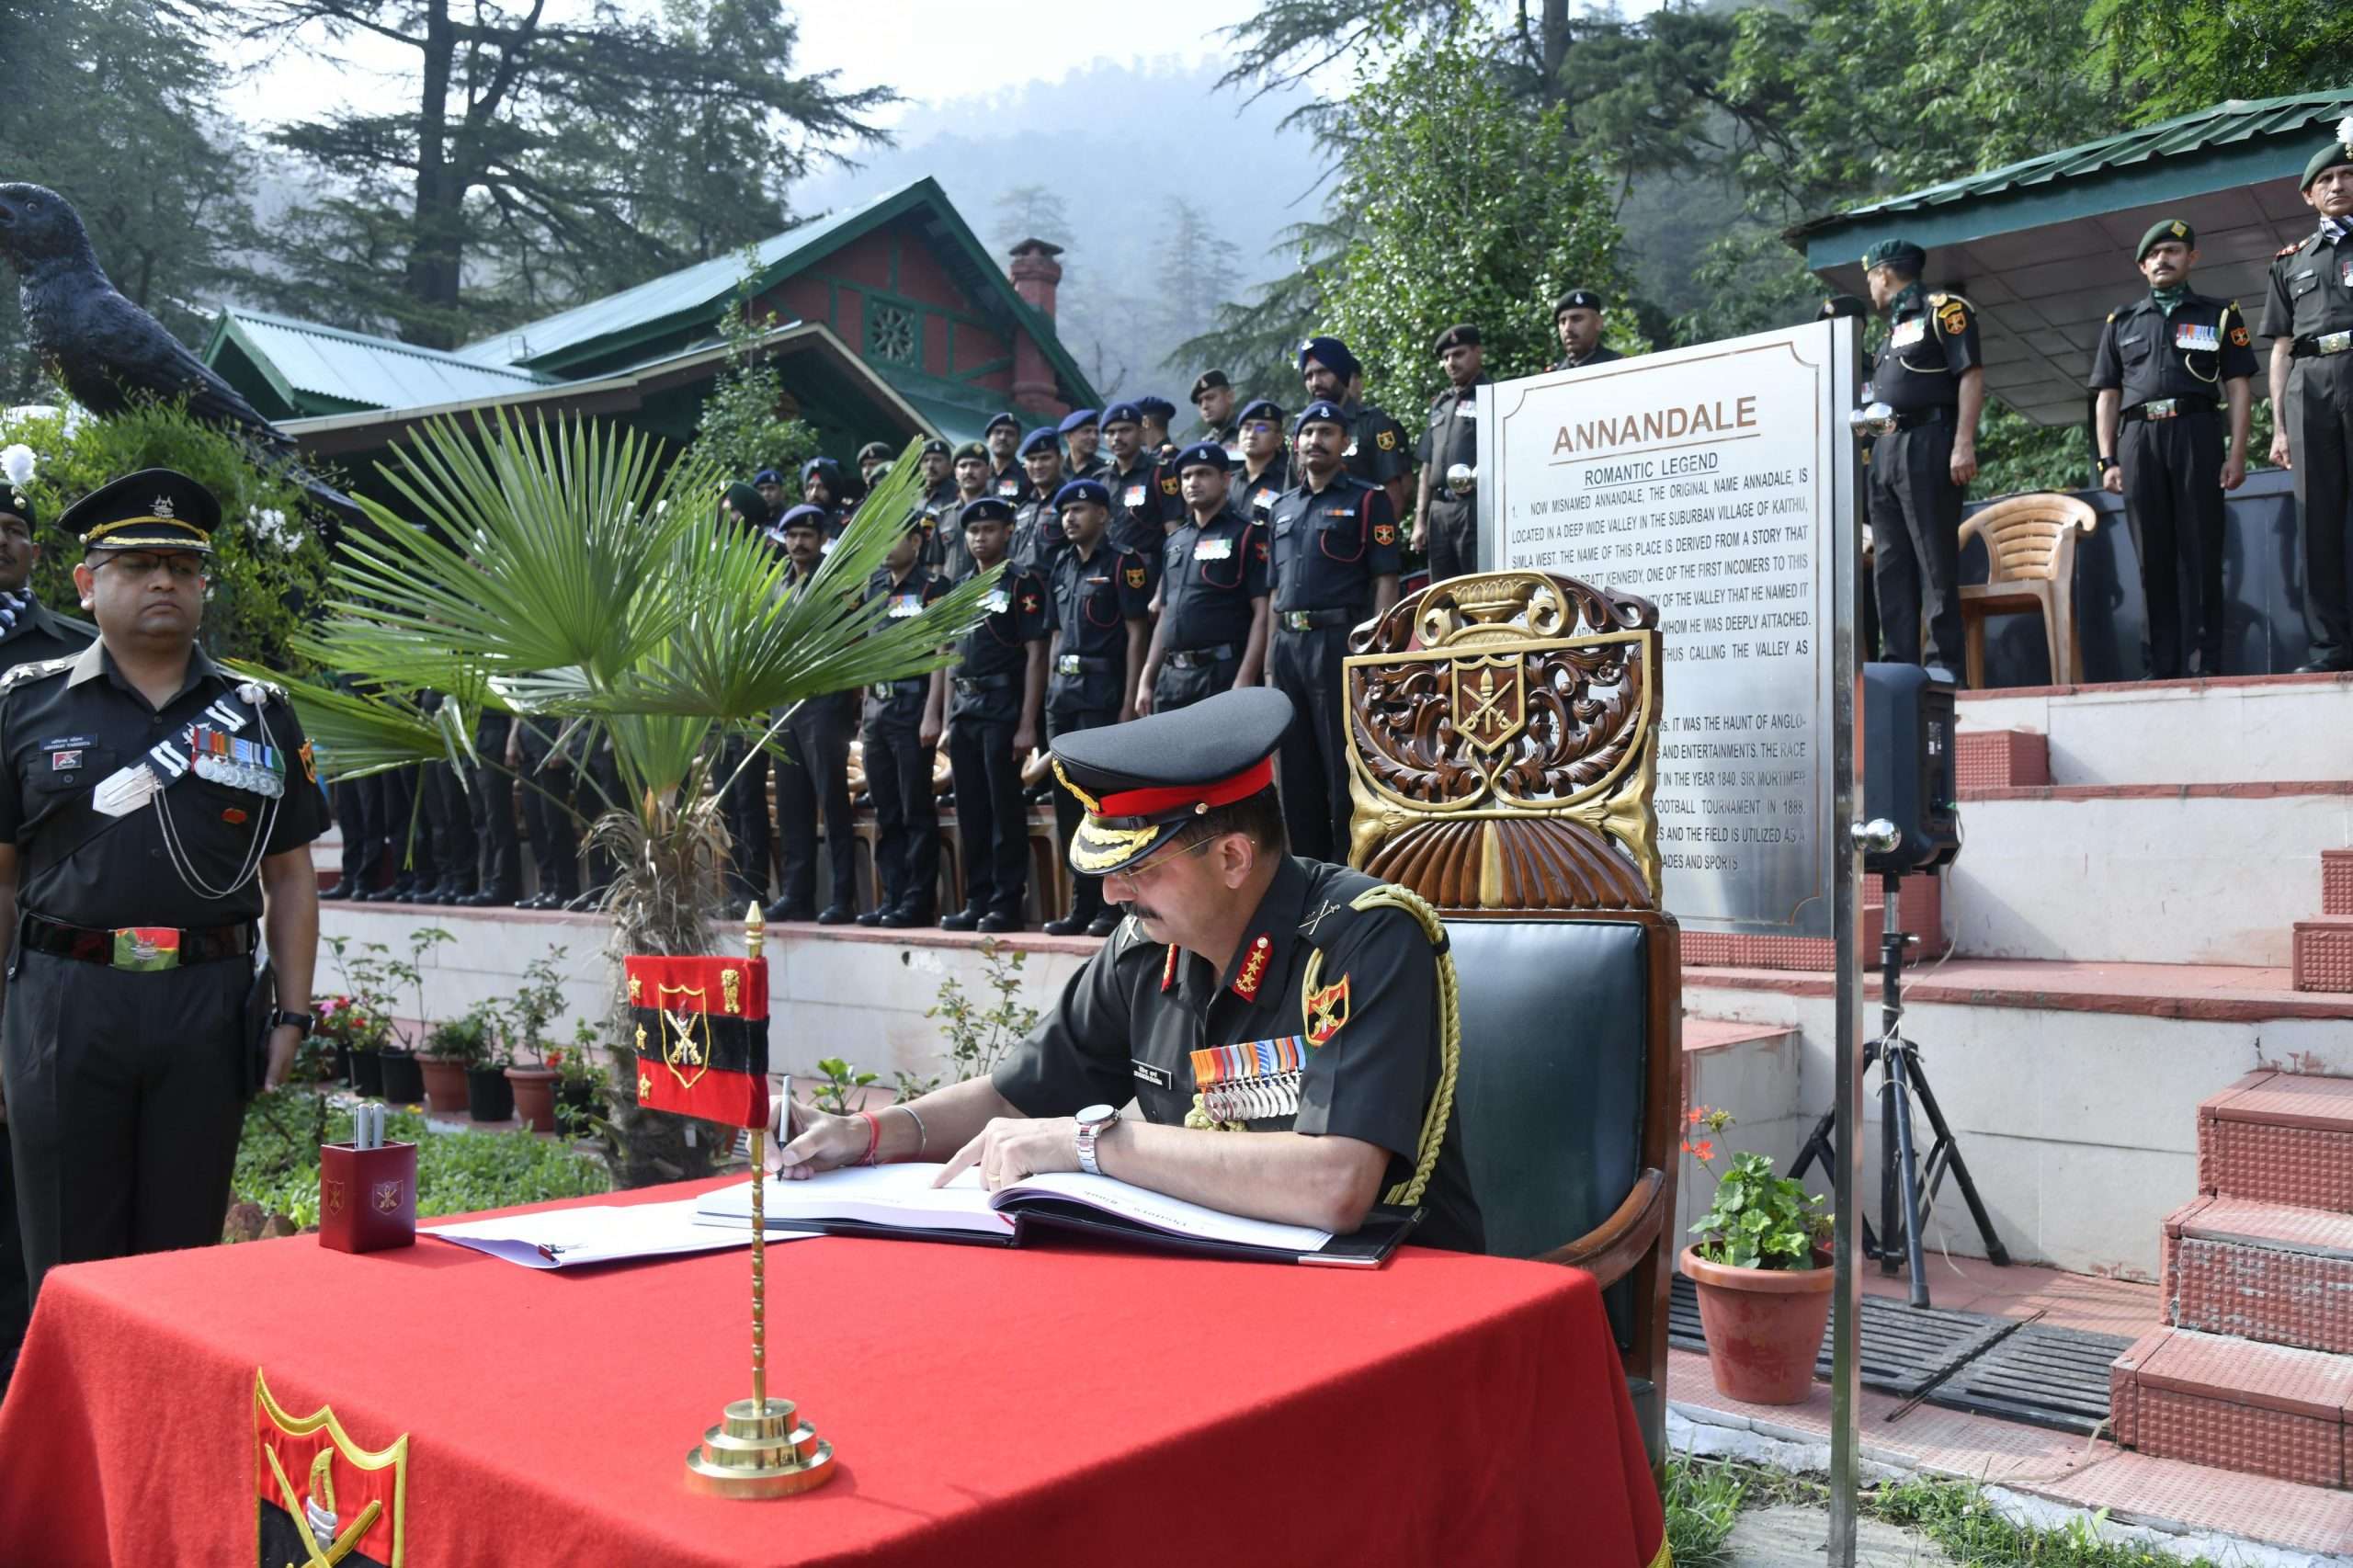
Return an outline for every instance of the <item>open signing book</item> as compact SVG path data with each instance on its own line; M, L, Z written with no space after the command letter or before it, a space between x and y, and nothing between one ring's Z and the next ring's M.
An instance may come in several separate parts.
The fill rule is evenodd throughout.
M1110 1177L1072 1173L1040 1174L989 1194L972 1169L943 1188L931 1185L944 1167L935 1163L847 1167L802 1180L767 1180L764 1209L768 1230L1018 1245L1036 1226L1116 1239L1147 1247L1231 1258L1377 1268L1410 1233L1420 1212L1377 1208L1355 1234L1339 1237L1320 1230L1236 1216L1143 1189ZM748 1182L706 1194L698 1211L705 1223L749 1228L753 1192Z

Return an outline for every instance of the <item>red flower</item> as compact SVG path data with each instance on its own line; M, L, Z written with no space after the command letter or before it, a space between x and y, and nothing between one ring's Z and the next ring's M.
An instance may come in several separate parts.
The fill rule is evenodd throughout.
M543 1052L543 1058L546 1064L550 1066L559 1065L564 1054L561 1049L549 1049Z
M1712 1141L1705 1141L1700 1143L1694 1152L1701 1161L1711 1160L1714 1153Z

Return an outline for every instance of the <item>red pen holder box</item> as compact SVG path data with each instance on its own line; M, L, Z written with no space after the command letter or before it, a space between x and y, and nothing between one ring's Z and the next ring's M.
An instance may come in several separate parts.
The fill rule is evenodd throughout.
M356 1254L414 1244L415 1240L417 1146L412 1142L392 1142L377 1148L358 1149L347 1144L321 1145L320 1241L324 1246Z

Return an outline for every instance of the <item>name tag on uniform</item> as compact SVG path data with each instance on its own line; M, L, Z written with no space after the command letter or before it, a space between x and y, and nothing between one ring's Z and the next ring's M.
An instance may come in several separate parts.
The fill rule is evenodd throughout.
M1137 1080L1161 1089L1168 1089L1174 1087L1174 1074L1167 1070L1136 1059L1131 1059L1131 1065L1132 1074Z
M920 595L913 593L904 593L892 597L888 602L887 618L896 619L911 617L920 614L924 607Z
M1002 614L1010 608L1010 596L1006 590L996 589L987 595L983 601L985 611L991 614Z
M1144 500L1147 487L1139 482L1126 486L1122 493L1122 504L1131 508L1141 506Z
M1914 347L1922 342L1926 335L1927 320L1926 316L1916 316L1896 324L1893 330L1890 341L1892 346L1898 348Z
M2177 348L2189 352L2219 352L2221 344L2218 326L2189 324L2180 324L2176 327L2175 345Z
M1229 538L1204 538L1196 541L1193 552L1193 560L1202 562L1221 562L1232 559L1234 541Z

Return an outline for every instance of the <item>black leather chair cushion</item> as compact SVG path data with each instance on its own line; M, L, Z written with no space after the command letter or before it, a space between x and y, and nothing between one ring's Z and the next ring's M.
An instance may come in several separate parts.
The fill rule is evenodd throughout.
M1462 1032L1457 1098L1472 1186L1481 1210L1490 1254L1529 1257L1578 1238L1607 1219L1625 1198L1639 1170L1640 1131L1649 1049L1649 930L1639 924L1537 919L1463 920L1448 923L1458 973Z

